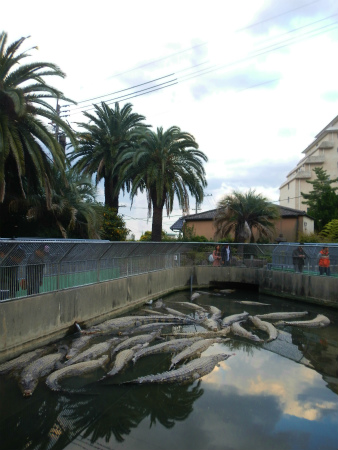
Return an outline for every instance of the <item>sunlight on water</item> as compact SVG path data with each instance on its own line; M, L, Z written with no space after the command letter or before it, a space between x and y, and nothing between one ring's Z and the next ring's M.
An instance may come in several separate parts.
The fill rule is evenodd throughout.
M105 383L96 382L105 372L101 369L80 379L65 380L63 386L82 388L80 394L52 393L41 379L32 397L27 399L22 397L15 378L8 376L0 376L0 424L1 448L17 450L31 449L44 450L119 449L212 449L309 450L338 449L338 311L246 292L238 291L225 297L204 294L194 301L201 306L212 305L222 310L223 317L245 311L252 315L278 311L309 311L308 321L321 312L332 321L327 328L311 328L281 327L279 340L261 344L231 335L228 342L212 344L201 356L223 353L231 354L230 358L219 363L213 371L200 380L184 385L119 385L122 381L168 370L172 358L169 353L145 357ZM180 308L176 302L189 301L189 293L176 293L163 299L168 306L191 315L196 313ZM235 302L240 299L270 303L270 306L243 305ZM268 336L247 323L246 327L263 339ZM192 331L193 326L182 328ZM135 313L142 314L141 309Z

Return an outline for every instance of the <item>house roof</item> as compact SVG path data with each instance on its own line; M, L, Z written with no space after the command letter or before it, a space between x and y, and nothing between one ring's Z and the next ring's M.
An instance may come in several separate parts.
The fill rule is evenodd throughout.
M180 217L170 228L173 231L181 231L183 227L184 222L195 221L212 221L216 215L217 209L206 211L201 213L193 214ZM276 205L279 209L281 218L286 218L304 216L311 217L304 211L300 210L282 206Z

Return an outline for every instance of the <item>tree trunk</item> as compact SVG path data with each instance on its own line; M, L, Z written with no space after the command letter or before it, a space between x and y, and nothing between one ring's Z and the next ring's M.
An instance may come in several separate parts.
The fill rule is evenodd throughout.
M157 207L153 205L153 210L152 231L152 238L151 240L156 242L160 242L162 238L162 231L163 211L163 207Z
M118 213L119 203L119 198L118 194L114 196L114 180L109 177L106 177L105 180L104 184L105 202L105 206L116 209L117 214Z

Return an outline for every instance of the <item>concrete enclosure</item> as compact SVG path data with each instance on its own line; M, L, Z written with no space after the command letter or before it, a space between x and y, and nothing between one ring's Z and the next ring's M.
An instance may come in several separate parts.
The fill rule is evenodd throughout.
M24 352L49 343L75 331L74 326L75 320L82 326L88 326L121 314L151 299L155 299L175 291L190 289L191 283L194 288L203 288L227 286L232 283L237 283L257 286L259 292L306 302L337 308L338 278L323 277L253 268L231 267L226 268L199 266L193 267L180 267L143 274L40 295L8 301L0 302L0 361L8 360Z

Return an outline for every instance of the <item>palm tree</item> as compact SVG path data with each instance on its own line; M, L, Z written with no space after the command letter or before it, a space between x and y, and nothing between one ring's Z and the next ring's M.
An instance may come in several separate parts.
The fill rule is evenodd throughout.
M226 237L229 233L234 233L236 242L254 241L253 231L256 230L259 237L271 238L274 233L274 220L278 219L279 215L278 208L260 194L256 194L255 191L250 189L247 193L241 193L236 191L220 200L218 204L218 210L215 217L216 235L222 238Z
M72 236L79 238L99 239L103 216L103 207L95 201L96 193L96 189L93 185L89 176L78 173L74 168L68 167L63 177L53 168L55 180L54 187L51 193L51 204L47 210L44 195L36 195L27 199L30 203L27 214L28 221L38 221L47 228L49 223L55 229L55 225L62 237L65 238Z
M100 106L94 105L96 115L85 112L84 115L91 121L88 123L79 123L78 125L86 131L78 133L79 142L79 146L70 157L71 160L76 160L75 167L82 173L91 175L96 173L96 185L104 178L104 183L105 205L109 207L114 208L118 211L118 203L119 189L124 188L125 184L124 182L117 187L118 183L118 168L117 161L122 151L133 149L137 140L138 130L143 129L148 126L143 124L144 116L132 112L132 106L129 102L120 109L119 103L115 102L115 109L110 108L106 103L102 102Z
M138 190L147 192L148 208L148 218L153 210L152 228L152 241L161 241L163 210L165 204L168 216L173 210L174 196L178 198L180 207L186 212L189 208L189 192L200 203L203 199L203 188L207 185L202 161L207 161L207 156L202 152L198 150L198 145L193 136L187 132L183 132L175 125L165 131L161 128L157 128L157 132L146 130L140 139L138 149L133 152L124 152L121 158L121 179L132 180L130 194L132 201Z
M6 47L7 43L7 34L3 31L0 35L0 203L4 203L6 198L6 191L24 197L30 189L40 186L48 193L51 181L49 159L52 158L59 171L63 172L65 165L65 157L63 148L53 133L48 127L46 120L58 125L71 140L73 145L76 145L75 138L70 127L59 117L57 111L45 100L50 99L60 99L67 100L60 91L47 84L44 78L48 76L66 76L57 66L51 63L39 62L27 64L21 64L22 60L30 55L25 51L19 53L20 48L27 38L23 37Z

